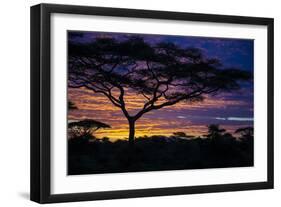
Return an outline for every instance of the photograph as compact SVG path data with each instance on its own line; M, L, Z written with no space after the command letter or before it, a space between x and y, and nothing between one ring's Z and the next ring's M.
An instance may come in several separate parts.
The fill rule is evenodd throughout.
M254 39L170 35L159 34L119 33L96 31L84 31L68 30L67 35L67 128L67 175L158 171L240 167L254 167Z

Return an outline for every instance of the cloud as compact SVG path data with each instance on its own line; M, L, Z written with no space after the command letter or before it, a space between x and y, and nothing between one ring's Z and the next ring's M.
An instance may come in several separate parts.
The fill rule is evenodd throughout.
M227 120L232 121L253 121L253 118L249 117L228 117Z
M220 117L215 117L216 120L228 120L226 118Z
M177 116L177 118L181 119L185 119L187 117L183 116Z

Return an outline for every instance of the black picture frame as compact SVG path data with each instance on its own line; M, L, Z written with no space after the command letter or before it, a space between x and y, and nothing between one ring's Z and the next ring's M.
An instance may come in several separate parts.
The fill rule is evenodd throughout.
M81 6L46 4L40 4L31 7L31 151L30 200L40 203L47 203L96 200L156 196L203 193L233 191L264 189L269 189L273 188L273 183L274 171L273 167L274 163L273 153L273 114L273 72L274 20L269 18L221 15L186 13L161 11L143 10L112 8ZM50 79L51 81L50 66L50 33L51 29L50 24L50 17L52 13L60 13L122 17L145 18L153 19L174 20L215 23L226 23L256 25L262 25L267 26L267 42L268 46L267 51L268 66L267 64L268 80L267 89L268 95L267 99L268 107L268 118L267 122L268 126L267 143L267 181L263 182L256 182L229 184L194 186L145 189L127 190L99 192L91 192L68 194L51 194L51 177L50 144L51 116L50 111L51 90Z

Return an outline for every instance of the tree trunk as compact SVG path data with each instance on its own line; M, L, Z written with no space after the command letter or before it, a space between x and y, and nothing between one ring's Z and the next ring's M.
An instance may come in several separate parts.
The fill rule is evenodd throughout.
M129 144L132 145L134 144L135 134L135 120L129 120Z

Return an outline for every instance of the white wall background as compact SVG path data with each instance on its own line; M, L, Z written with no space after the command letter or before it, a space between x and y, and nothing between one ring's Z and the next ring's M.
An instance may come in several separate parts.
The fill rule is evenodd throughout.
M279 149L280 143L281 129L278 125L281 121L281 110L280 112L281 98L280 94L281 88L281 81L277 78L281 77L281 60L277 58L280 54L281 44L281 15L279 2L276 0L259 1L241 0L230 1L220 0L174 0L170 1L158 0L106 0L108 1L100 0L61 0L53 1L35 0L25 1L7 0L1 2L0 20L1 24L0 41L0 131L0 206L36 206L36 203L29 201L29 121L29 47L29 7L42 2L47 3L76 4L98 6L118 7L144 9L165 10L189 12L222 14L271 17L275 18L275 136L275 190L266 190L220 193L190 195L162 197L129 199L73 203L54 204L53 206L123 206L151 206L155 205L160 206L214 206L218 207L223 206L233 207L242 206L277 206L281 201L281 181L280 177L281 169L281 152Z

